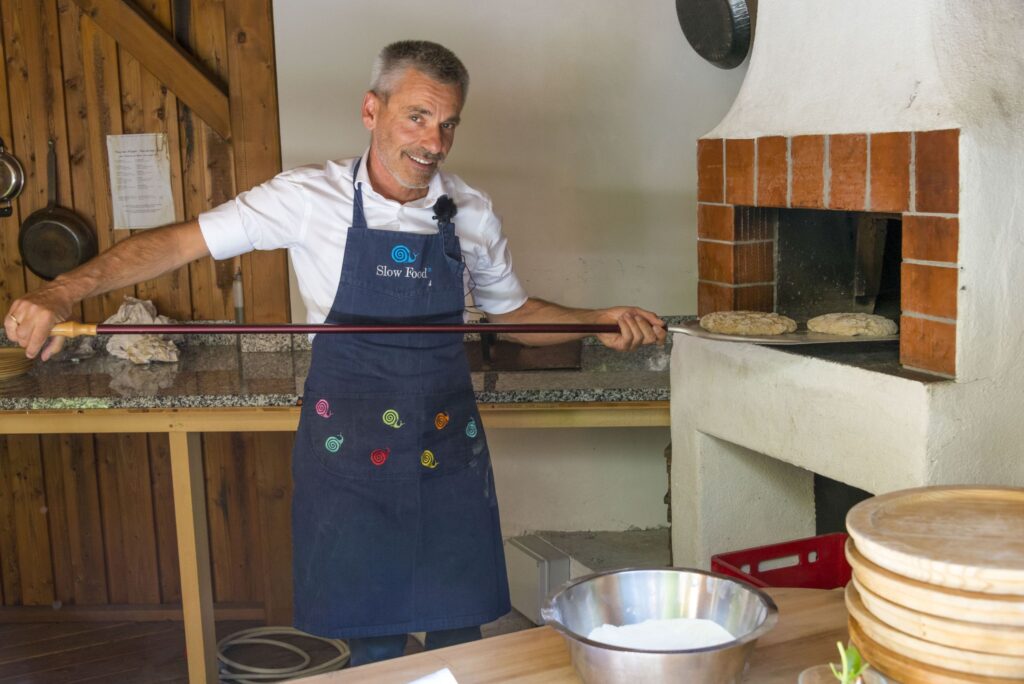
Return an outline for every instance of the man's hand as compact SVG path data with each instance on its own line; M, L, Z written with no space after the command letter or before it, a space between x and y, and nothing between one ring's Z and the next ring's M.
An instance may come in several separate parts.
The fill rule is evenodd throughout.
M70 316L74 300L59 281L55 281L40 289L14 301L4 319L4 327L8 338L25 348L27 357L35 358L43 347L54 325L64 321ZM64 343L64 337L54 337L42 352L41 360L45 361L61 350Z
M613 307L605 309L574 309L536 298L529 298L517 309L501 314L487 314L491 320L501 323L617 324L619 328L619 333L601 333L596 336L607 347L621 351L631 350L645 344L664 344L666 335L664 322L654 313L635 307ZM582 338L586 333L517 333L505 335L507 339L530 346L552 345Z
M619 333L601 333L596 336L605 346L620 351L633 350L642 345L654 344L663 345L666 337L665 324L657 315L652 312L635 307L614 307L595 311L597 323L617 323L620 329Z
M26 356L33 359L43 348L41 359L45 361L61 350L64 343L64 337L55 337L44 350L43 346L54 325L67 319L76 303L86 298L155 278L210 253L202 234L198 220L193 220L139 232L82 265L62 275L38 290L14 301L3 321L8 337L26 349Z

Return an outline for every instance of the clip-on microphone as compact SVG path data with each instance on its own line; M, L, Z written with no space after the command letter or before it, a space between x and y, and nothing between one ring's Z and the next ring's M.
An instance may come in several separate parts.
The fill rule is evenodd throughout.
M436 215L432 217L442 225L449 223L457 215L457 208L453 200L448 195L442 195L436 202L432 209Z

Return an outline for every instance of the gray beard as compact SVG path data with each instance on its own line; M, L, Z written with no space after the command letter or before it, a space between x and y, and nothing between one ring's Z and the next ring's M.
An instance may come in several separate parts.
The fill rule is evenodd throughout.
M421 184L410 183L405 181L389 164L378 149L377 154L378 159L386 170L396 181L399 185L406 189L414 190L425 189L429 187L429 183L434 174L425 182ZM437 162L439 166L443 162Z

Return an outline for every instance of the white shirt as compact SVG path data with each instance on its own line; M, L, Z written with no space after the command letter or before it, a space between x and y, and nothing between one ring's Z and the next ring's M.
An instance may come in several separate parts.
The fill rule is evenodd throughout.
M197 217L206 243L214 259L225 259L257 249L287 248L307 314L307 323L324 323L332 305L339 284L354 199L352 174L355 158L289 170ZM438 233L431 208L443 193L454 199L458 210L454 222L466 265L465 278L466 295L484 312L498 314L514 310L524 303L528 295L514 272L506 239L502 235L500 222L487 195L472 188L455 175L441 172L434 175L424 198L403 204L383 197L373 190L367 171L365 151L355 180L362 186L364 214L371 229L427 234Z

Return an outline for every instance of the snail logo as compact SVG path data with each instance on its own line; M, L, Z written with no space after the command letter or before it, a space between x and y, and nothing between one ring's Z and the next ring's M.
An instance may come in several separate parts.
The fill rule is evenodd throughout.
M405 424L400 419L398 412L392 409L388 409L384 413L382 417L384 424L396 429L400 428Z
M411 264L415 262L418 256L417 254L413 252L405 245L396 245L391 251L391 257L394 262L398 264Z
M445 412L439 412L435 417L434 424L436 429L440 430L445 428L448 424L450 420L450 416Z
M330 409L329 404L326 400L321 399L316 402L315 407L315 411L317 415L323 418L329 418L333 415Z
M465 429L465 434L470 438L475 438L478 433L477 426L474 419L470 419Z
M421 456L421 464L425 467L432 469L436 469L439 465L436 459L434 454L429 450L424 450Z
M376 449L371 452L370 459L372 464L379 467L385 463L390 453L390 449Z
M342 445L344 441L343 435L339 434L336 436L332 435L327 438L325 442L325 448L332 453L337 453Z

